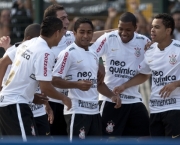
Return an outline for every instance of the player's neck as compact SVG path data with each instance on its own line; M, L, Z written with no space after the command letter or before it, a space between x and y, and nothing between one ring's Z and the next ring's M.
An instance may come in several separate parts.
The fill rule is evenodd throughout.
M171 39L166 39L168 40L164 40L160 42L158 42L158 48L162 51L171 44L173 40Z
M45 40L50 49L51 49L52 46L53 48L52 42L53 41L49 38L41 35L41 38Z
M89 50L88 46L83 46L75 41L75 44L79 47L85 50L85 51L89 51Z

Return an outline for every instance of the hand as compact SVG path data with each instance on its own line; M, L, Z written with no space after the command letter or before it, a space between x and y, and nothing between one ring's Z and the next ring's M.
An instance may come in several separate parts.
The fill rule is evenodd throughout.
M113 89L113 93L117 95L121 94L125 89L126 89L124 85L120 85L122 86L118 86Z
M54 118L53 110L51 108L48 102L47 103L45 108L46 110L46 112L48 116L48 120L50 124L53 124Z
M10 47L10 42L11 40L9 36L4 36L0 38L0 47L2 47L6 50L5 51Z
M177 87L177 82L174 82L166 85L160 90L159 95L161 95L161 98L165 98L164 99L170 96L171 92L175 90L178 86Z
M67 110L71 109L72 105L71 99L68 97L64 96L64 99L63 97L62 102L65 103L63 104L67 106Z
M117 104L113 107L115 108L116 108L116 109L121 107L121 100L119 96L119 95L115 96L112 96L111 98L112 102L116 103Z
M80 80L82 81L78 81L78 85L77 88L83 91L88 91L92 85L92 82L88 80Z
M108 16L111 18L115 18L116 17L118 13L116 9L112 7L111 6L108 10Z
M49 99L47 97L44 93L38 94L40 93L36 93L35 92L34 97L33 103L36 104L46 104L47 103Z
M147 40L147 44L145 45L144 49L146 52L149 48L154 42L152 41Z
M99 65L98 76L97 75L98 81L98 85L102 84L104 81L105 73L105 69L103 65Z

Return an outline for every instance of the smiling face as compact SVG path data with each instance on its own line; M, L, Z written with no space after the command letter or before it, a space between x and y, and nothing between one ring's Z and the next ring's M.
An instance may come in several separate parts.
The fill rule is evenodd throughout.
M118 26L119 31L119 35L123 43L127 43L131 40L133 39L134 35L134 33L137 27L132 24L134 23L130 22L122 22L120 19Z
M92 39L93 35L93 29L89 23L81 23L77 29L77 31L74 31L75 38L75 42L78 46L83 48L88 49L88 47Z

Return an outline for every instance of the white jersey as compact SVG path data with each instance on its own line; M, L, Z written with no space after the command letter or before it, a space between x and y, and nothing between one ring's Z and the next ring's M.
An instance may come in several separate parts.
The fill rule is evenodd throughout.
M52 50L56 58L56 60L57 60L59 53L72 43L73 43L75 39L74 35L72 31L67 31L66 33L62 38L59 43L57 47L52 47ZM56 88L57 91L62 93L67 96L68 95L68 91L69 90L65 89ZM54 99L49 97L49 101L63 104L61 100Z
M136 75L138 71L138 66L143 59L144 57L144 48L147 42L148 38L142 35L135 33L134 32L134 37L131 41L127 43L123 43L118 33L118 29L109 33L106 33L103 35L98 39L96 41L93 45L94 51L99 55L97 56L102 57L104 63L106 75L105 76L104 81L109 88L109 89L113 90L114 88L115 87L120 85L126 82ZM139 86L135 86L125 90L120 96L123 105L124 104L128 104L132 103L141 102L142 101L141 96L138 89ZM101 94L99 94L99 100L105 100L111 102L112 102L112 100Z
M151 113L157 113L166 111L171 110L180 110L180 87L176 88L170 95L168 98L164 99L159 95L160 90L167 84L180 80L180 52L180 41L174 40L173 41L168 47L166 47L164 51L160 51L160 50L157 45L157 43L152 44L150 48L146 51L144 61L140 64L139 68L139 72L143 74L152 74L152 84L150 100L149 104Z
M11 53L12 54L11 52L14 52L13 54L16 55L15 54L16 51L13 51L17 49L16 48L16 46L14 45L9 48L7 50L3 56L4 58L7 54L8 55L10 59L13 60L10 58L14 58L16 56L10 56L12 55L9 56L8 54ZM7 81L8 75L10 71L11 67L11 65L8 65L7 69L6 70L5 75L4 75L2 83L2 88L4 86L6 81Z
M34 96L34 94L38 86L38 82L39 80L44 81L51 81L52 79L52 69L54 62L55 58L54 55L51 50L48 46L45 40L40 37L36 38L34 38L19 45L17 49L15 58L13 62L11 70L8 76L8 78L0 94L0 106L6 106L12 104L21 103L25 103L27 104L33 100Z
M30 102L29 105L33 114L34 117L38 117L46 114L45 107L42 103L42 105L38 105ZM17 49L14 48L16 48L14 44L11 49L11 51L6 51L5 55L9 56L9 57L13 63L13 61L14 61ZM4 85L7 80L8 76L8 75L10 71L11 67L11 65L9 65L7 69L3 80L4 80L3 83ZM39 87L38 87L36 91L36 93L41 93Z
M86 51L82 48L78 47L74 42L59 54L57 62L55 65L53 72L53 76L60 77L67 80L71 81L90 80L93 84L89 90L87 91L82 91L79 89L68 89L68 97L71 98L72 104L72 108L69 110L67 110L67 106L64 107L64 114L80 113L81 114L95 114L99 113L98 99L97 84L97 78L98 66L99 60L96 54L90 51Z

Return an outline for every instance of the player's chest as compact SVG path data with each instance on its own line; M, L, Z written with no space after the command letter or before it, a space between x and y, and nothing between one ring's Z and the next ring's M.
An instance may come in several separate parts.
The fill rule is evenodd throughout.
M81 70L88 69L97 69L98 67L99 61L97 57L91 53L89 52L84 52L82 53L77 53L73 58L73 66L77 69Z

